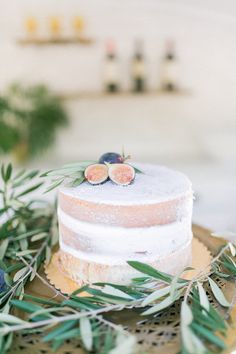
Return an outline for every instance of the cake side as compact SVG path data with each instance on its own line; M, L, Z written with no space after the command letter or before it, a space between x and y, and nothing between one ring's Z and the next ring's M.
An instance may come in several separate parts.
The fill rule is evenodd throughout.
M144 262L149 260L163 257L168 254L177 250L187 243L192 238L190 218L188 217L183 218L177 222L165 225L159 225L148 227L143 227L129 228L87 223L79 221L67 215L59 207L58 211L60 236L59 239L61 249L80 259L106 264L125 264L128 259L138 258Z
M166 224L176 221L186 216L191 209L192 197L192 190L190 181L181 173L169 169L162 166L144 165L137 165L145 172L136 176L135 182L127 187L114 185L111 181L104 184L105 185L92 186L88 183L84 183L76 188L61 188L59 192L59 204L62 211L75 218L84 222L97 223L125 227L142 227Z
M137 260L144 262L173 275L178 274L182 269L191 264L191 247L192 233L191 229L192 207L192 192L191 183L185 175L161 166L145 165L137 165L144 173L136 176L134 183L126 187L115 185L110 181L102 185L92 186L86 182L75 188L61 188L59 194L58 216L59 220L60 244L60 257L61 267L66 274L74 280L78 282L88 283L101 281L105 282L128 283L132 277L136 276L137 272L127 265L127 260Z
M77 258L68 253L61 250L59 258L61 271L67 276L77 282L81 286L84 284L90 284L98 282L108 282L116 284L129 284L134 277L140 276L140 273L127 264L119 265L111 265L98 263ZM163 272L174 275L178 274L186 267L191 265L192 257L192 244L191 240L181 248L164 257L150 261L146 260L145 263Z

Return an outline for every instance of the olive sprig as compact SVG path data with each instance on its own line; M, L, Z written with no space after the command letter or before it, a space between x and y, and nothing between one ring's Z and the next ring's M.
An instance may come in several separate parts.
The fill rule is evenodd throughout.
M44 279L38 272L42 263L50 261L51 251L58 241L58 234L56 212L56 206L44 201L39 202L35 197L30 196L30 192L40 191L37 181L37 171L30 172L26 171L14 172L11 165L2 167L0 175L0 269L0 353L5 354L12 344L14 339L13 334L19 331L24 331L24 335L32 335L34 331L41 332L43 342L50 343L55 351L67 340L72 338L80 342L88 352L109 354L114 353L126 353L130 354L136 352L136 337L126 330L122 326L109 320L108 314L125 309L129 311L135 308L141 319L146 320L146 316L155 316L157 321L160 314L167 314L172 305L177 302L180 306L180 327L181 353L192 354L221 353L227 346L224 339L230 324L228 320L235 299L226 298L216 279L227 284L231 281L235 283L236 269L236 248L234 244L230 243L224 245L205 270L201 270L191 281L184 280L181 274L174 276L157 270L147 264L135 261L128 261L129 266L135 269L141 274L132 280L131 284L125 285L106 283L100 283L80 288L68 296L63 295ZM55 292L55 297L51 298L29 294L27 284L37 278ZM207 298L211 294L212 302ZM87 295L81 295L85 291Z
M134 181L136 173L144 173L136 167L126 163L131 157L130 155L125 155L124 150L121 154L110 152L106 153L101 156L98 161L83 161L64 165L60 168L47 171L40 176L43 177L51 177L51 183L45 191L46 193L58 187L64 183L70 187L76 187L87 180L90 184L95 185L103 183L109 179L116 184L121 185L129 185Z

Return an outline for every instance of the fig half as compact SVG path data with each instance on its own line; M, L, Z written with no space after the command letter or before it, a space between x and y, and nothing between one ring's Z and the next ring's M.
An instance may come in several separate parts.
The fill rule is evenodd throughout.
M109 165L109 171L108 169L110 179L116 184L125 186L131 184L135 177L135 172L134 168L130 165L122 163L120 164L113 164Z
M107 165L103 164L91 164L93 165L89 165L85 170L84 175L86 179L89 183L93 185L97 185L105 182L108 178L108 169Z

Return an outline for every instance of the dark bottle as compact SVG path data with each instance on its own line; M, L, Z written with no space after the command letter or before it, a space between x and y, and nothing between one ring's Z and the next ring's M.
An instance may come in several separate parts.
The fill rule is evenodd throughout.
M106 93L107 92L113 93L119 91L119 63L116 51L115 41L109 40L106 45L106 55L104 69L104 81Z
M175 44L173 40L169 40L167 41L166 42L165 49L165 53L162 62L162 73L161 71L162 79L162 89L166 91L174 91L178 89L178 62L176 57L175 48Z
M132 82L132 90L135 92L141 92L145 91L146 79L145 60L143 52L143 44L141 40L139 40L135 42L135 49L134 54L132 60L131 68Z

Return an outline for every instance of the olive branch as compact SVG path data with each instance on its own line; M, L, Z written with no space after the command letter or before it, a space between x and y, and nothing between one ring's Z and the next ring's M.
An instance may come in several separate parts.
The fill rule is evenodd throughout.
M13 173L12 166L2 166L1 172L2 188L0 185L0 194L2 198L0 236L0 265L1 271L4 275L4 284L0 286L0 352L5 353L11 345L14 333L19 330L26 333L41 332L43 342L50 342L54 351L58 348L68 339L75 338L81 342L86 350L98 353L135 353L137 349L135 337L128 332L119 324L114 323L105 316L112 311L130 310L136 307L142 316L155 316L161 312L165 311L177 301L181 303L180 323L181 349L182 353L197 354L213 352L221 352L226 346L224 339L229 325L227 319L230 310L234 304L235 297L230 301L225 296L215 280L216 276L226 281L233 281L236 275L235 246L230 243L226 244L213 259L208 267L195 276L191 281L183 279L181 274L174 276L159 271L146 264L134 261L128 261L129 265L140 272L140 276L136 278L127 286L108 283L97 283L91 286L87 285L77 290L70 295L66 295L57 290L44 278L39 274L39 269L43 262L49 262L52 247L57 244L57 222L55 210L55 206L35 198L29 199L28 195L36 191L42 186L41 182L35 181L39 176L38 171ZM34 296L27 293L27 284L36 277L55 293L50 299ZM211 304L207 295L209 291L215 299L215 304ZM14 314L14 309L19 309L24 316L20 317ZM228 309L227 313L218 310L215 305L221 309Z

